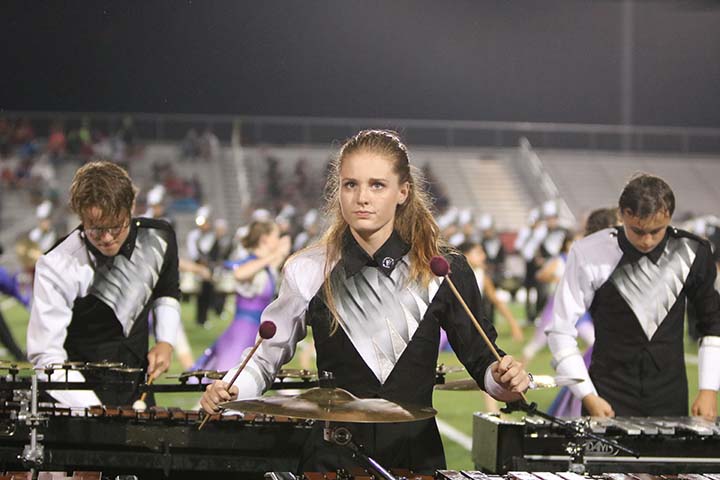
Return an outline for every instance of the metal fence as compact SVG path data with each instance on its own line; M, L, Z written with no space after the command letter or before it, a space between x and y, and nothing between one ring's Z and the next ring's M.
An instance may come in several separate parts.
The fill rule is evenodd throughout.
M517 147L522 138L527 138L535 148L541 148L650 152L704 153L720 153L720 128L676 127L546 123L429 120L365 118L333 118L221 115L72 112L40 112L4 111L0 116L14 120L24 118L30 119L38 135L46 137L53 122L61 122L67 131L79 127L85 120L95 129L109 133L119 130L124 118L131 117L140 141L181 141L192 128L200 133L210 127L223 143L230 143L233 131L237 126L243 145L273 144L277 145L294 144L328 145L339 142L363 128L389 128L399 131L409 145L435 146L455 148L468 147Z

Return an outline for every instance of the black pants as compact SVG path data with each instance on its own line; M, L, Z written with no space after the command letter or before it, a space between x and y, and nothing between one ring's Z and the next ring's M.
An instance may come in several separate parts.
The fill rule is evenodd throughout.
M201 284L201 288L197 299L196 322L200 325L204 325L207 320L209 310L213 307L214 291L214 286L212 282L204 281Z

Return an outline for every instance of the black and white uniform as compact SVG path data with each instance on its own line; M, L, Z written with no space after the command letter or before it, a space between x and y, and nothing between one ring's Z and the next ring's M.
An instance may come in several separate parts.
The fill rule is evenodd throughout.
M586 378L585 382L572 386L571 390L579 399L593 392L606 399L618 416L688 415L688 391L684 360L683 329L686 300L692 302L698 310L701 338L699 352L699 389L717 390L720 385L720 371L716 368L720 360L720 297L713 287L716 273L708 242L687 232L669 227L663 240L653 251L644 254L635 249L627 239L622 227L601 230L575 243L568 257L565 274L556 291L552 324L548 329L548 340L558 374ZM594 321L596 337L589 375L577 346L575 323L588 310Z
M148 338L148 312L153 309L156 340L174 344L180 318L177 245L174 230L164 221L140 218L131 220L129 235L115 257L105 257L86 239L81 226L74 230L54 248L39 259L36 268L32 306L27 335L28 358L36 367L68 361L97 362L106 361L121 362L130 367L147 368ZM139 395L134 391L115 392L111 390L93 391L50 391L53 397L63 404L81 407L103 403L111 405L131 404ZM84 381L84 375L77 371L71 371L69 380ZM65 371L57 371L53 376L54 380L64 380Z
M188 233L186 240L186 247L189 258L193 261L209 268L212 267L211 254L216 243L216 235L212 229L204 231L199 228L195 228ZM196 319L197 324L204 325L207 321L208 313L214 298L214 285L212 280L202 279L200 290L197 300Z
M512 395L493 381L489 366L495 360L448 286L436 279L425 287L409 282L409 248L395 232L371 258L357 243L349 231L344 238L342 257L330 273L335 303L340 320L338 329L331 335L331 316L324 300L321 287L325 278L325 249L318 247L301 252L286 264L278 298L265 309L261 320L271 320L277 324L277 335L262 344L236 382L242 399L259 396L269 387L277 371L293 356L297 342L305 336L307 324L312 326L316 349L318 371L332 371L337 385L362 398L377 398L423 406L431 406L438 353L440 328L444 328L456 354L479 385L501 399ZM355 439L373 457L386 467L410 468L416 471L431 471L445 466L444 453L435 421L431 420L397 424L349 425ZM358 466L345 449L324 443L320 424L306 447L300 470L326 471ZM478 317L492 340L497 337L494 328L480 314L482 301L474 275L463 255L448 255L452 270L451 277L471 309ZM235 373L233 368L226 377L225 382Z
M506 254L502 241L498 235L496 234L483 238L481 243L487 258L486 262L488 270L488 274L494 285L499 285L503 279L504 273ZM494 324L495 309L492 302L488 301L484 302L485 316ZM479 285L482 294L483 286Z
M539 304L541 300L541 290L535 277L539 269L538 261L539 249L547 234L548 229L546 223L540 223L533 227L531 226L525 227L520 230L515 242L515 248L521 255L525 261L525 276L523 284L526 290L525 312L527 321L532 323L541 310ZM533 301L531 293L536 292L536 299Z

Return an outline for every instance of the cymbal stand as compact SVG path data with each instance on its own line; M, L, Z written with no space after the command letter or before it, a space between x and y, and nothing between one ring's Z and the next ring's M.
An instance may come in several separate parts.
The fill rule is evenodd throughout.
M323 431L323 437L325 441L337 445L350 449L354 458L363 466L382 479L389 480L398 480L375 460L363 452L361 446L352 440L352 434L347 427L332 427L329 421L326 421Z
M586 440L591 439L610 446L639 458L639 453L625 446L614 440L603 437L594 433L590 430L590 422L588 418L577 421L566 421L538 409L535 402L529 404L524 401L509 402L501 411L505 413L511 413L515 411L524 411L530 415L534 415L547 420L561 427L573 439L567 443L565 448L570 457L569 464L569 471L580 474L586 473L585 456L585 452L587 448L587 444Z
M31 377L31 391L23 390L16 391L16 398L20 403L20 409L17 414L17 420L29 427L30 433L30 444L25 446L23 452L18 458L25 464L31 467L31 471L34 479L36 472L36 468L42 465L44 461L44 446L40 443L43 439L43 435L38 432L38 428L47 424L48 418L43 415L38 413L38 397L39 391L38 387L37 374L33 373Z

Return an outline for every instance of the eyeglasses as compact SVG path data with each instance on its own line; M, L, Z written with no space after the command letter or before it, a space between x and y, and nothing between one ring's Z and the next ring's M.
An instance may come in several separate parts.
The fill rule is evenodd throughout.
M90 237L98 239L103 237L107 233L113 237L117 237L123 230L129 226L129 221L120 226L107 227L89 228L84 228L84 232Z

